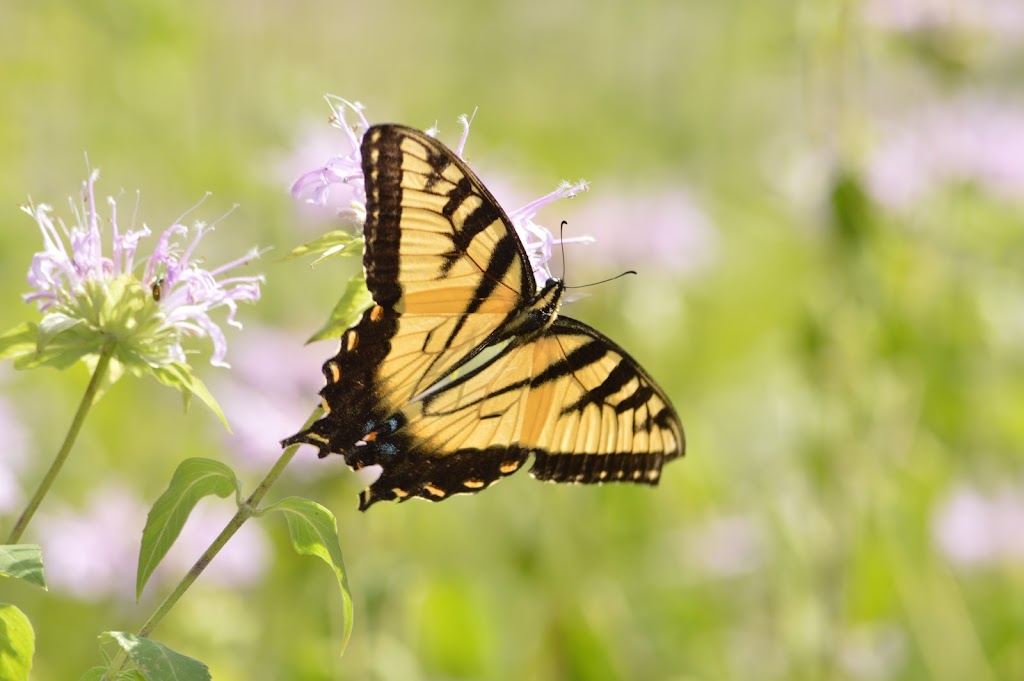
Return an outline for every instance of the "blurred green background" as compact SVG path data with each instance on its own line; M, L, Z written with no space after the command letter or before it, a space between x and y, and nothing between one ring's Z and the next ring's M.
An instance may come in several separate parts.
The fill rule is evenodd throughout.
M239 312L245 331L228 330L230 371L195 362L233 421L231 437L200 404L183 414L179 395L150 381L123 380L94 409L62 478L24 540L43 543L52 586L48 593L0 580L0 599L25 609L37 629L36 680L74 679L100 659L95 638L103 630L136 630L229 514L231 502L207 503L138 606L132 598L138 539L146 511L185 456L227 460L253 485L312 408L331 343L301 346L327 315L352 270L347 262L311 268L278 257L337 221L290 198L289 182L344 149L342 134L328 126L324 93L360 100L371 121L440 126L443 140L458 140L457 115L478 108L465 157L512 207L549 191L562 179L589 178L590 193L546 208L538 219L600 240L565 250L569 283L588 283L634 267L640 275L593 288L564 312L591 323L629 349L669 391L688 431L688 457L667 467L659 488L549 486L521 474L478 496L355 510L360 484L337 457L319 462L307 451L271 497L303 493L335 511L356 605L356 628L345 657L337 659L340 599L322 563L292 555L279 518L252 522L157 631L155 638L209 664L217 681L289 679L917 679L1024 679L1024 301L1020 296L1024 247L1024 11L1013 0L860 2L446 2L38 1L0 6L0 274L2 327L38 317L20 298L39 230L16 207L30 196L64 214L89 165L102 169L98 192L120 196L122 221L132 214L139 189L139 219L160 230L212 190L192 218L211 220L240 205L202 245L214 265L257 245L276 248L257 266L267 277L263 301ZM61 441L88 378L85 370L16 372L0 366L0 475L4 533Z

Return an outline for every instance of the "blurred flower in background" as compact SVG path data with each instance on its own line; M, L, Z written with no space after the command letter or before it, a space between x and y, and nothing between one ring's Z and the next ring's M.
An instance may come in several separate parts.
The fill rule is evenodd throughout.
M954 563L965 568L983 567L1006 562L1024 565L1024 484L1011 485L1005 484L987 493L966 484L956 485L933 513L932 529L935 540L945 556Z
M591 252L593 257L611 265L630 267L642 263L686 276L705 272L715 261L718 250L717 233L709 216L684 186L632 193L604 194L597 192L572 213L572 227L593 236L595 245Z
M261 326L252 327L235 342L233 352L236 367L232 372L216 377L213 384L225 414L232 426L232 433L224 435L226 445L245 469L263 471L280 456L279 441L294 432L296 424L304 422L318 404L315 395L322 386L323 380L320 368L327 356L336 350L327 343L306 344L300 335ZM288 469L299 474L314 472L315 458L299 456Z
M24 502L24 493L21 488L20 477L26 466L30 455L29 448L31 438L28 431L20 421L8 401L0 397L0 433L3 433L3 443L0 447L0 514L13 512L19 509ZM0 367L0 385L3 385L6 367Z
M689 526L681 537L683 553L681 564L702 570L706 577L716 579L729 579L762 570L768 559L766 539L761 528L753 518L737 514L712 517L694 526Z
M55 593L64 592L79 600L90 601L109 599L130 603L135 602L135 582L140 540L148 508L126 485L108 484L92 491L80 506L53 504L40 513L37 521L38 535L46 557L47 582ZM234 513L234 507L226 502L218 505L212 500L204 500L191 513L182 533L156 571L146 592L154 592L153 582L169 585L177 582L208 546ZM268 538L258 523L246 523L210 564L203 575L203 583L241 587L257 582L266 570L270 552Z
M1009 37L1024 34L1024 5L1016 0L871 0L864 5L865 15L869 22L877 27L906 32L936 30L955 28L999 34Z
M881 203L895 207L909 206L955 183L969 183L999 198L1015 201L1024 200L1024 102L990 95L965 95L954 99L934 101L891 120L879 123L878 141L867 163L867 187L872 196Z
M898 678L907 659L907 638L903 630L895 623L883 622L855 626L844 632L838 644L838 662L848 678L869 681Z
M65 592L80 600L92 601L109 598L127 602L134 602L135 571L138 561L139 542L148 509L127 487L113 483L94 490L80 509L54 499L39 515L36 521L36 530L46 558L46 577L51 590L57 593Z

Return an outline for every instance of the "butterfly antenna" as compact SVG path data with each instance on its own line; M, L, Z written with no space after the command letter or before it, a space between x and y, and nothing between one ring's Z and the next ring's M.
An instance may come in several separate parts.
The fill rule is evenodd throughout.
M565 286L565 289L578 289L610 282L628 275L635 275L638 273L633 270L627 270L615 276L599 281L577 286ZM564 229L568 222L563 220L560 225L560 230L559 239L561 251L562 265L562 281L566 281L566 263L565 248Z
M562 279L565 280L566 276L565 242L564 239L564 229L567 224L567 221L563 220L560 225L560 231L559 240L561 252L562 266Z
M585 288L590 286L594 286L610 282L621 278L628 275L637 275L637 272L633 270L627 270L615 276L599 281L577 286L565 286L566 289L576 289Z

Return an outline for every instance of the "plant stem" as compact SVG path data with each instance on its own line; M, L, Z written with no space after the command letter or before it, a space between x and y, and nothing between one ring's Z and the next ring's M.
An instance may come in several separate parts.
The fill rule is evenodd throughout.
M296 453L299 445L294 445L285 449L281 456L250 496L240 506L236 513L209 547L196 562L173 591L166 598L138 632L139 637L148 637L159 624L188 588L190 587L229 540L256 511L261 501Z
M246 521L256 513L262 500L296 453L299 445L295 444L286 448L270 470L246 500L239 505L239 509L222 531L169 595L165 599L137 633L138 637L148 637L231 538ZM127 652L120 648L108 668L104 677L105 681L114 679L122 667L127 657ZM307 422L305 427L314 421L322 413L318 408Z
M15 524L8 537L6 544L17 544L43 499L49 491L67 458L89 411L94 402L102 381L108 370L114 347L113 342L108 342L101 352L91 378L61 447L47 472L33 496Z

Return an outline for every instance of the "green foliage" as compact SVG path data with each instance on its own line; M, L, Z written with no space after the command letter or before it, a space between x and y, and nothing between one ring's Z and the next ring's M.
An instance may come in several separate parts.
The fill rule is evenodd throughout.
M1 148L0 311L0 357L34 353L40 316L20 298L39 233L14 207L28 195L61 206L84 172L83 149L128 219L135 193L154 232L210 191L203 218L240 204L200 254L214 265L257 243L283 251L342 225L331 206L319 212L290 198L286 183L346 149L344 132L326 127L323 91L361 100L371 121L439 127L442 140L458 141L457 115L479 106L466 147L466 160L511 210L569 178L592 179L591 192L538 214L547 225L567 219L576 234L603 233L594 245L565 248L571 283L598 281L630 268L641 275L586 290L563 310L605 332L637 358L670 393L688 432L688 456L668 466L657 489L540 486L522 472L473 497L353 509L361 486L336 455L320 461L301 451L274 491L317 500L336 514L358 623L339 662L336 647L349 627L323 566L295 555L283 531L240 559L253 582L217 581L214 562L160 626L159 638L206 661L216 679L331 681L335 679L663 679L900 681L1024 678L1024 572L1019 552L996 551L998 530L1024 494L1024 269L1024 218L1015 158L1021 47L1011 28L986 23L987 3L963 3L918 30L878 19L893 3L634 2L565 5L533 2L359 7L321 0L303 6L130 0L92 3L6 3L0 25ZM334 305L337 311L316 337L334 337L367 304L346 281L350 264L331 258L315 268L270 261L263 299L241 331L226 328L230 371L201 366L195 372L232 418L233 436L178 408L177 396L146 381L123 381L94 408L47 506L78 514L101 484L137 500L154 498L186 455L218 459L253 477L316 401L320 365L333 349L301 346ZM96 660L88 634L143 622L152 606L57 579L47 553L49 591L4 579L4 598L30 614L38 639L32 681L73 680ZM4 442L0 460L26 488L57 447L87 375L72 371L0 372ZM1006 142L988 149L1007 173L994 189L964 160L945 166L931 152L949 148L966 155L991 146L969 123L986 106L997 108ZM925 141L937 113L961 105L949 135L917 149L897 175L877 172L880 152L900 151L894 128ZM333 244L354 255L360 248L347 232L299 251L312 258ZM125 519L105 540L134 537L121 555L135 555L140 519ZM982 529L949 534L964 505L981 514ZM705 238L690 232L683 192L711 225ZM964 537L992 551L965 559L953 550ZM158 599L171 585L151 577L146 591ZM885 198L906 185L921 190L896 202ZM41 522L27 539L46 540Z
M208 667L201 662L176 652L156 641L146 638L141 638L129 633L112 631L103 633L101 640L114 642L127 653L132 664L146 681L210 681L211 677Z
M158 307L149 293L134 276L123 275L105 285L89 278L76 292L76 297L61 302L45 315L39 325L35 352L18 358L15 365L23 369L41 366L64 368L85 357L98 355L112 347L114 361L124 367L117 375L127 371L139 376L162 361L165 351L159 340L170 331L159 332L162 323Z
M140 598L143 589L150 576L178 537L196 503L206 496L215 495L223 498L233 494L240 495L240 482L229 467L218 461L201 458L188 458L178 466L166 490L156 501L148 514L142 537L136 583L136 598Z
M74 305L47 314L38 325L27 321L0 335L0 359L13 358L17 369L31 369L44 366L63 370L82 360L93 370L101 353L110 352L112 356L109 367L97 394L97 400L127 372L135 376L151 375L163 384L181 391L187 404L191 396L195 395L214 412L227 428L227 422L217 401L187 363L165 361L163 342L170 331L156 333L161 324L157 307L148 291L133 277L118 277L109 287L101 288L88 281L83 295L73 301Z
M38 325L29 322L25 322L12 328L0 335L0 359L15 358L32 353L37 346L38 330Z
M856 174L848 171L842 171L833 183L830 194L831 212L832 222L837 234L840 249L848 249L853 251L866 244L870 236L868 229L872 226L870 199L865 193L860 180Z
M288 526L293 548L299 554L319 557L330 566L337 579L343 603L341 645L339 653L343 654L352 631L353 613L353 603L338 536L337 524L334 515L320 504L300 497L288 497L266 508L265 512L274 511L283 513Z
M332 230L306 243L291 250L286 260L313 255L317 256L313 262L315 266L332 257L361 257L363 249L363 237L355 236L349 230Z
M359 316L373 301L367 289L364 275L360 273L348 279L345 289L324 325L308 339L307 343L339 337L343 331L357 321Z
M357 320L360 313L372 303L372 299L366 287L365 276L361 271L349 279L343 292L325 323L305 342L310 343L321 340L336 338ZM287 260L312 255L318 256L313 262L314 266L334 257L362 257L364 241L361 236L353 236L351 232L346 230L334 230L291 250Z
M40 545L28 544L15 544L13 545L0 545L0 574L20 579L40 587L46 590L46 586L43 569L42 551Z
M108 670L106 667L94 667L86 671L78 681L104 681ZM116 675L116 681L147 681L146 677L139 671L135 669L124 669Z
M13 605L0 603L0 679L7 681L28 681L35 649L35 637L31 623L22 611Z
M218 402L202 381L196 376L192 367L188 364L177 362L172 362L158 367L151 367L149 371L160 383L181 390L186 409L187 409L191 396L196 396L217 416L225 428L230 430L228 422Z

